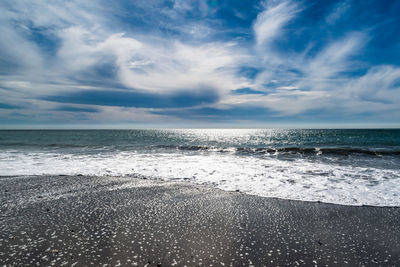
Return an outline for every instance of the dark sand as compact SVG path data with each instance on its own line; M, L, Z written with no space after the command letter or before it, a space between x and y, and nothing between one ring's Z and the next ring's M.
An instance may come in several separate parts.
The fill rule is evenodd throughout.
M236 192L227 192L190 184L157 182L132 178L65 176L36 176L32 177L0 177L0 203L1 207L0 228L0 263L7 265L103 266L131 265L194 266L201 265L266 266L400 266L400 208L357 207L264 198L246 195Z

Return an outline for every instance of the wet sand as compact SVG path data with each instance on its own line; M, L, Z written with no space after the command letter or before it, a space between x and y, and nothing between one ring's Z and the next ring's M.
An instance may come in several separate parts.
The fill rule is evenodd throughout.
M203 186L180 183L160 182L134 178L67 176L34 176L30 177L0 177L0 262L5 265L20 266L24 265L87 266L136 266L189 266L208 265L219 266L225 265L240 266L395 266L400 266L400 208L380 207L359 207L264 198L247 195L237 192L226 192Z

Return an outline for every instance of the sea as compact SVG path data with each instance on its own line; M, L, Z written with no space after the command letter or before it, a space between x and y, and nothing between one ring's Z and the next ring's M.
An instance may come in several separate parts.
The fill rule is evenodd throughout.
M244 194L305 201L315 201L347 205L400 206L400 129L139 129L135 130L0 130L0 176L72 175L95 176L117 176L168 181L175 181L206 185L228 191L238 191Z

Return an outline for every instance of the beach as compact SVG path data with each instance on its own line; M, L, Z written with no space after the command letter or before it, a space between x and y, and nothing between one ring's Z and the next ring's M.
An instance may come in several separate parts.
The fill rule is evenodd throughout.
M0 0L0 267L39 266L272 266L393 266L400 266L400 1L351 1L253 0L249 1L187 0L44 1Z
M0 248L0 262L7 266L33 266L37 265L72 266L194 266L250 266L398 266L400 262L400 207L352 206L261 197L235 192L224 191L207 186L188 183L140 179L136 177L92 176L61 176L1 176L0 181Z

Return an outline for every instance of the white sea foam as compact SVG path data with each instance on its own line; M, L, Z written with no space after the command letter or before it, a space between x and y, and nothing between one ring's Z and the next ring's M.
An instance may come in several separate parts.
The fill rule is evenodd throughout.
M200 152L153 153L133 152L118 152L98 154L62 154L47 152L26 152L9 150L0 152L0 175L74 175L78 174L89 175L105 175L118 176L133 175L144 176L152 179L171 180L183 180L195 183L206 184L225 190L239 190L244 193L268 197L275 197L311 201L318 201L341 204L354 205L400 206L400 170L375 167L359 166L334 162L324 162L300 157L285 160L272 156L255 157L239 155L234 153Z

